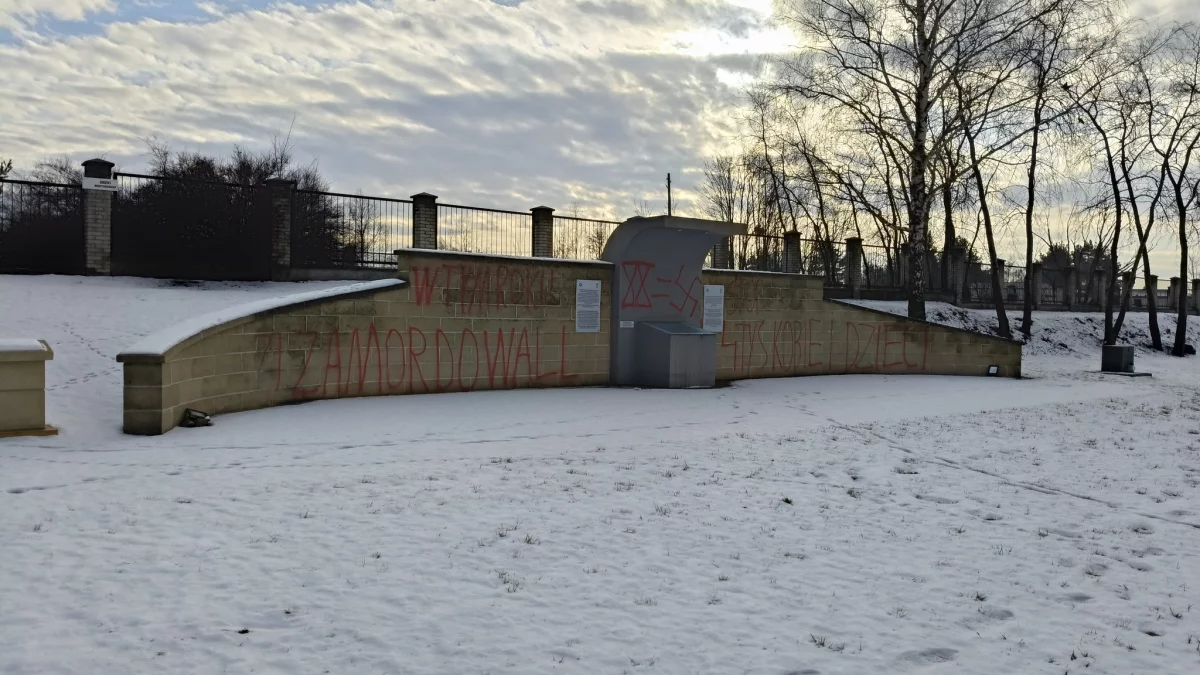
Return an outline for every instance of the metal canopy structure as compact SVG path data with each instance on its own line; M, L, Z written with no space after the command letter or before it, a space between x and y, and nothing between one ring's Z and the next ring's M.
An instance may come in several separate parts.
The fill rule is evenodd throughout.
M611 325L612 347L610 371L612 383L618 386L638 386L671 388L715 386L716 335L702 330L704 291L701 274L706 256L719 243L730 236L745 234L747 227L742 224L669 216L631 219L619 226L610 237L601 258L614 264Z

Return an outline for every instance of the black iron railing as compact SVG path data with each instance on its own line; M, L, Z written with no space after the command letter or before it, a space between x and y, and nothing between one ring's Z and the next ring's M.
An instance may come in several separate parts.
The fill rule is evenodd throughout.
M530 256L532 252L532 213L438 203L438 248L442 250L515 256Z
M291 261L292 267L309 268L365 267L389 267L395 265L394 250L412 245L412 202L407 200L295 189L292 202Z
M79 185L17 180L0 180L0 273L51 274L83 274L85 265L84 219L83 192Z
M157 176L117 173L118 188L112 206L112 264L114 274L153 277L225 280L263 280L271 277L271 207L266 187Z

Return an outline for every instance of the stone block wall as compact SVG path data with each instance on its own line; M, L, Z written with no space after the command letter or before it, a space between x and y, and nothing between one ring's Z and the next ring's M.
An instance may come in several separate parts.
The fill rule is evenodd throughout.
M965 375L986 375L990 365L999 365L999 376L1019 377L1022 346L1017 342L938 325L919 322L841 302L822 300L822 278L764 273L705 270L703 279L705 285L724 285L726 297L725 323L719 346L717 378L724 381L755 378L858 373Z
M612 264L502 257L409 249L397 252L397 279L298 296L214 317L200 317L119 355L125 369L124 428L129 434L161 434L177 426L187 408L218 414L319 399L609 384ZM696 315L700 302L699 282L725 286L725 321L718 348L718 380L753 378L854 373L984 375L989 365L999 365L1002 377L1020 375L1020 344L824 300L820 277L709 270L691 284L671 283L677 294L645 292L655 302L680 302ZM599 333L577 333L575 322L576 281L602 281L601 322Z
M189 407L211 414L235 412L309 400L536 387L604 385L608 379L608 328L605 320L599 333L575 333L574 315L576 279L603 279L602 303L609 303L611 265L509 259L415 251L399 255L399 279L387 288L372 287L298 302L221 321L162 349L135 348L118 356L125 368L124 429L128 433L154 436L176 427Z

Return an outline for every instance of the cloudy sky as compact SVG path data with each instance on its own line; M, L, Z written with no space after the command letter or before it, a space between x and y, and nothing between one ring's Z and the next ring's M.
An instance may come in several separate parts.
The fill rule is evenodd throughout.
M45 157L66 155L76 161L101 154L134 172L145 167L145 137L157 137L175 148L225 154L235 142L257 149L294 124L292 138L301 162L316 161L335 189L398 197L428 190L451 202L523 209L544 203L562 209L575 202L589 216L628 216L640 198L661 207L665 174L671 170L684 194L698 183L703 158L737 145L736 109L744 84L754 76L763 55L789 49L791 36L770 26L771 0L378 0L369 2L237 0L0 0L0 154L27 168ZM1140 0L1146 12L1198 11L1200 0Z
M577 201L587 216L626 216L636 199L661 200L666 172L672 171L683 189L694 186L703 158L737 143L734 119L739 95L764 53L786 49L791 38L768 26L770 0L403 0L368 2L277 2L265 0L0 0L0 96L4 101L0 154L27 168L42 157L68 155L75 161L99 154L134 172L145 166L145 137L156 136L176 148L224 154L236 142L256 148L290 126L298 157L305 162L316 159L335 189L401 197L428 190L451 202L524 209L545 203L562 209Z

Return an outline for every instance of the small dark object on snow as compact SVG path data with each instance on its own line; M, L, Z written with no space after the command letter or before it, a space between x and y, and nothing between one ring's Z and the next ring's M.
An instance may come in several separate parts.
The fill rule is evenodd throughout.
M237 633L242 635L247 634L251 632L249 629L244 628L239 630L238 629Z
M182 420L179 425L186 428L207 427L212 426L212 418L206 413L192 409L186 409Z
M1184 351L1185 355L1196 355L1196 348L1190 344L1185 344Z

